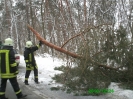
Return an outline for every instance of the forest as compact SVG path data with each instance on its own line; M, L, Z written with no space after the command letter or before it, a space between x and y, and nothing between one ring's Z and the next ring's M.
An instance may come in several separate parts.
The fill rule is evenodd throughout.
M64 88L68 90L69 92L73 91L77 92L84 94L88 94L87 91L90 88L97 88L95 89L107 88L110 82L117 82L121 83L124 88L133 89L133 65L133 42L133 0L0 0L0 40L4 43L4 39L9 37L14 40L14 48L17 49L20 54L23 54L24 49L26 41L31 40L34 44L38 44L39 41L29 28L28 25L29 25L40 34L40 36L46 40L46 41L67 51L75 54L80 57L72 57L68 54L64 54L44 44L42 48L38 51L37 55L45 53L48 53L52 55L63 59L67 59L67 66L62 66L59 68L54 68L63 71L63 73L59 75L55 75L54 79L58 82L64 84Z

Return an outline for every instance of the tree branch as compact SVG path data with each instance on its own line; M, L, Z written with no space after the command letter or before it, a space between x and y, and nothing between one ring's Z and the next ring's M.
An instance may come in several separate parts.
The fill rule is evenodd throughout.
M71 40L74 38L79 36L91 30L92 29L97 28L104 25L112 25L110 24L100 24L102 25L95 26L88 28L87 28L83 31L76 35L67 40L61 47L62 48Z

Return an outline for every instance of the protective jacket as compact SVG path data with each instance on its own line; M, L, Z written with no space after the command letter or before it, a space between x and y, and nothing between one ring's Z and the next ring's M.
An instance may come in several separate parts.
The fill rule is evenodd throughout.
M33 70L35 68L36 64L36 62L34 56L34 51L35 53L36 49L37 51L40 46L38 46L40 45L29 48L25 47L24 55L24 59L26 64L26 69L29 70ZM36 68L37 68L37 67L36 66Z
M0 51L0 74L1 78L11 78L16 77L16 74L18 74L17 63L15 61L15 54L13 48L13 46L3 46L3 47Z

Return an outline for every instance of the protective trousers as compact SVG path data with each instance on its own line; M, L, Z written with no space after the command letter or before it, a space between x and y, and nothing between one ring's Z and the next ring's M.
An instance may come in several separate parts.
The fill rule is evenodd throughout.
M38 82L38 69L35 65L33 70L34 72L34 80L37 84ZM28 83L28 79L30 75L31 71L32 70L26 70L25 79L25 83Z
M6 89L7 81L9 79L10 82L12 86L17 97L21 97L22 95L22 93L20 89L18 84L17 79L15 76L14 78L1 78L1 82L0 95L0 99L6 98L5 97L5 93Z

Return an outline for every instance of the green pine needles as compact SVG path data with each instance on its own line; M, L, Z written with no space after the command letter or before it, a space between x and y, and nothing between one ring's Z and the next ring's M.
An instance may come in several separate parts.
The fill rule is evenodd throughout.
M107 94L102 92L98 92L88 93L89 88L90 89L97 89L101 90L103 89L107 89L111 82L117 82L121 84L121 87L131 89L133 88L133 74L132 76L133 70L133 49L132 38L130 35L123 26L120 26L118 30L114 30L110 27L107 27L101 30L101 28L92 29L91 31L87 32L85 36L86 42L81 42L81 45L79 46L78 53L84 57L81 59L75 59L74 66L62 66L58 68L55 69L57 70L61 70L63 73L56 75L52 78L60 83L64 84L63 85L62 89L66 90L67 93L75 93L75 95L96 95Z

